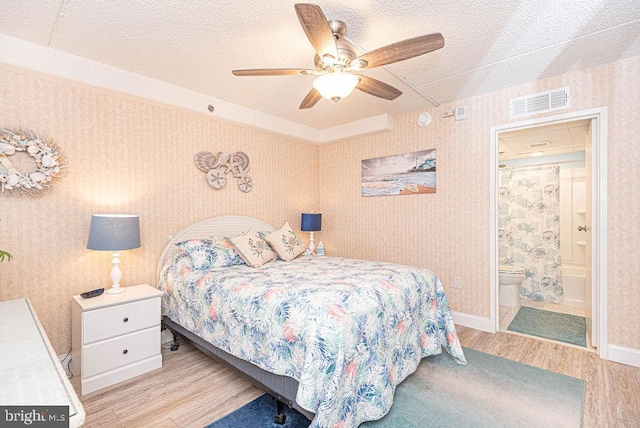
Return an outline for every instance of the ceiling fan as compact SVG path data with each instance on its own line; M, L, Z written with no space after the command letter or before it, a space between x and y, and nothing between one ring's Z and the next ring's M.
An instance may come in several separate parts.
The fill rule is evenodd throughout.
M355 72L382 66L419 56L444 47L444 40L442 34L436 33L403 40L366 53L356 57L354 45L346 38L346 26L343 21L335 20L328 21L319 6L312 4L296 4L295 9L300 22L316 53L314 60L316 70L292 68L232 70L235 76L311 75L318 76L313 83L314 88L309 92L300 105L300 109L311 108L323 97L336 102L347 96L356 88L370 95L389 100L393 100L402 94L400 90L381 81Z

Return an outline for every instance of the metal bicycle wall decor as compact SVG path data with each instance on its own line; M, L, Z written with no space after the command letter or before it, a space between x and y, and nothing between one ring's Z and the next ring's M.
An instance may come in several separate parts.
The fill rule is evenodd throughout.
M242 192L247 193L251 191L253 186L252 179L248 176L249 166L249 157L243 152L236 152L232 154L219 152L216 156L209 152L199 152L194 157L194 163L200 170L206 173L208 183L215 189L220 189L224 187L227 181L226 175L231 172L233 177L238 179L238 187Z

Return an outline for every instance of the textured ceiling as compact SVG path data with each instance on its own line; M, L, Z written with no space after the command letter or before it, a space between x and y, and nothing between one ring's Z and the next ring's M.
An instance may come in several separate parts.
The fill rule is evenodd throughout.
M298 105L311 88L313 76L234 77L230 70L249 68L313 68L313 50L294 12L294 1L270 0L219 1L207 0L55 0L32 1L0 0L0 33L130 71L226 101L315 128L323 129L386 113L394 115L430 107L431 103L383 68L363 73L395 86L405 93L394 101L381 100L358 91L337 103L322 99L313 109L299 110ZM488 0L458 1L408 0L328 0L319 3L328 19L340 19L346 23L348 37L369 50L419 35L441 32L446 42L443 49L392 65L393 69L435 100L443 103L640 54L640 0Z

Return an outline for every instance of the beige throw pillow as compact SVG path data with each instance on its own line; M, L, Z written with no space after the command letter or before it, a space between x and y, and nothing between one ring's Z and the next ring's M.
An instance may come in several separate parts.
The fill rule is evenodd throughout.
M242 259L244 260L246 264L252 267L258 267L268 262L274 258L273 254L268 245L252 227L250 230L243 235L235 237L229 239Z
M278 258L285 261L291 261L305 251L305 248L297 237L295 233L286 221L281 228L265 236L265 239L277 254Z

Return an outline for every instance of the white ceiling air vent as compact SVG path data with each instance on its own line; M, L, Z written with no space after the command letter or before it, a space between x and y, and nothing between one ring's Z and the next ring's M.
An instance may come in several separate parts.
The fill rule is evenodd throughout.
M510 119L514 118L549 112L570 107L570 88L568 86L548 91L516 98L510 100Z
M457 121L466 119L467 117L467 107L468 106L464 105L463 106L459 106L454 109L455 120Z

